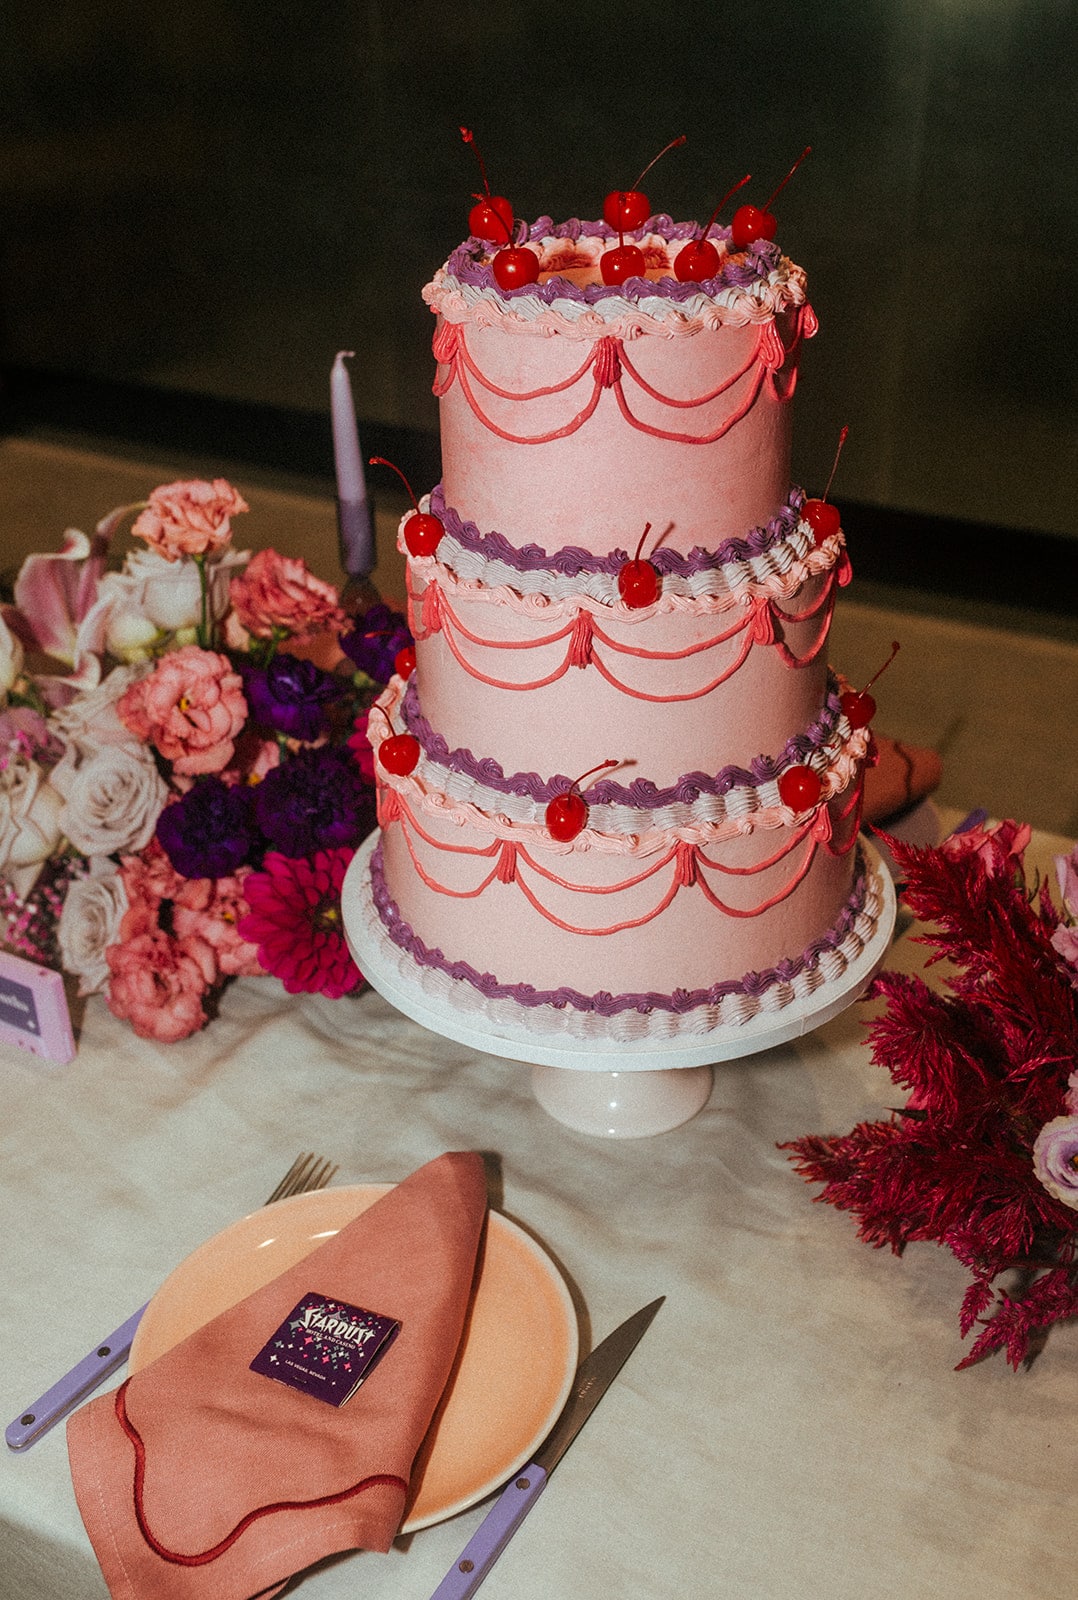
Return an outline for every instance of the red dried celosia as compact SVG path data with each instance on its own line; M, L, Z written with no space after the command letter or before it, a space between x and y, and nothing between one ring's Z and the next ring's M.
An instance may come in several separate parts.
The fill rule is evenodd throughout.
M1059 917L1046 892L1028 889L1012 824L1003 824L996 835L981 835L977 850L953 841L922 851L888 839L905 881L905 904L929 929L922 940L951 965L941 994L918 978L888 972L877 979L870 994L886 1001L886 1011L869 1025L873 1058L908 1095L907 1105L885 1121L863 1123L844 1136L807 1136L785 1145L801 1175L824 1186L817 1198L855 1214L864 1240L900 1252L908 1242L930 1240L945 1246L974 1274L959 1313L962 1337L984 1324L960 1369L1001 1347L1015 1369L1037 1349L1050 1323L1078 1314L1078 1211L1054 1198L1035 1176L1031 1150L1041 1128L1064 1111L1069 1077L1078 1062L1078 999L1073 970L1051 945ZM1004 1290L994 1280L1012 1270L1019 1281Z

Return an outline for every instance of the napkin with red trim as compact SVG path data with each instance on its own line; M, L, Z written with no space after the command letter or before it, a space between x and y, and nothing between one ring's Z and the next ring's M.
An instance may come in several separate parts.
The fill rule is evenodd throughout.
M300 1570L331 1554L356 1548L387 1552L405 1514L413 1465L452 1371L470 1303L487 1206L484 1166L476 1154L452 1152L428 1163L297 1265L190 1336L120 1386L75 1412L68 1425L69 1456L78 1507L114 1600L245 1600L274 1591ZM309 1295L399 1322L399 1330L351 1398L339 1406L251 1369L251 1363Z

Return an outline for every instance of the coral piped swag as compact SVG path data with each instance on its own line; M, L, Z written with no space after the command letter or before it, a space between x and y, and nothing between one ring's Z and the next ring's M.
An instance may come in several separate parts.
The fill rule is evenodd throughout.
M355 848L374 824L373 764L365 733L367 709L393 672L393 655L411 642L404 618L379 603L355 624L343 612L336 587L314 575L301 559L232 549L232 520L249 509L235 488L221 480L171 483L104 518L91 537L69 530L59 553L28 557L0 614L0 945L75 976L83 996L102 991L110 1008L141 1036L164 1042L181 1039L206 1024L222 986L233 976L273 975L290 990L341 997L363 982L345 943L339 908L341 881ZM110 540L128 518L142 547L111 563Z
M783 1145L806 1180L824 1185L817 1198L855 1215L864 1241L900 1253L909 1242L932 1241L947 1247L972 1276L961 1305L959 1324L963 1338L980 1329L959 1370L1002 1348L1014 1369L1037 1353L1051 1324L1078 1314L1078 1071L1078 851L1056 862L1063 910L1053 904L1047 884L1029 885L1023 864L1030 828L1007 822L954 835L938 848L919 850L888 840L905 882L904 903L928 928L920 940L950 965L940 993L919 977L885 972L870 991L885 1007L869 1028L873 1059L909 1097L887 1120L862 1123L845 1136L807 1136Z

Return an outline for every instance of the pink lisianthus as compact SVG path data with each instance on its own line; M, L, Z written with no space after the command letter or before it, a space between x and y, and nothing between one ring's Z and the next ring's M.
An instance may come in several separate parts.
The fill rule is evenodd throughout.
M139 1037L173 1043L199 1030L208 1019L204 1004L205 994L218 978L217 962L211 945L193 934L180 939L159 930L141 933L105 951L110 973L107 995L108 1008L121 1020L127 1020Z
M261 967L281 980L288 993L320 993L334 999L350 992L364 980L349 951L344 935L340 898L341 886L354 850L345 848L317 852L311 859L286 857L273 851L266 854L261 872L252 872L243 885L251 913L239 923L239 935L257 945Z
M334 586L317 578L300 558L285 558L271 548L255 553L242 575L231 580L231 600L235 614L248 633L262 639L285 635L295 638L307 638L321 631L342 632L348 621L339 604L338 593Z
M179 775L196 775L221 771L232 760L236 739L247 718L247 705L242 690L242 681L225 656L191 645L161 658L150 675L129 687L116 707L122 721L138 739L151 742Z
M940 847L945 854L952 856L978 855L988 876L992 877L1021 864L1032 835L1031 827L1008 819L988 828L974 827L946 838Z
M171 562L183 556L212 556L227 545L231 536L231 517L250 509L237 491L225 479L215 479L212 483L201 480L181 481L155 489L132 527L133 534L145 540L151 549Z
M213 947L220 972L227 976L263 976L264 969L259 961L257 947L239 934L239 924L249 910L243 887L250 869L244 868L237 875L215 879L189 879L182 882L173 907L173 929L179 939L195 934Z

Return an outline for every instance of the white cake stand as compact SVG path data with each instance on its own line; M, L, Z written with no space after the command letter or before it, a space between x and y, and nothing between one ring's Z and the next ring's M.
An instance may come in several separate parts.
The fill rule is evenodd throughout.
M529 1027L523 1006L520 1020L500 1019L497 1023L427 992L418 969L401 960L401 953L386 934L373 903L369 867L380 836L376 831L358 849L342 885L342 912L348 945L365 978L403 1014L442 1036L486 1052L532 1065L532 1088L538 1103L554 1118L577 1131L608 1138L633 1138L669 1131L689 1120L706 1105L713 1085L713 1064L761 1052L814 1030L845 1009L859 997L880 966L890 942L896 914L896 898L892 882L875 849L862 838L867 871L875 877L883 906L870 942L838 978L774 1014L760 1014L747 1022L672 1041L553 1038Z

